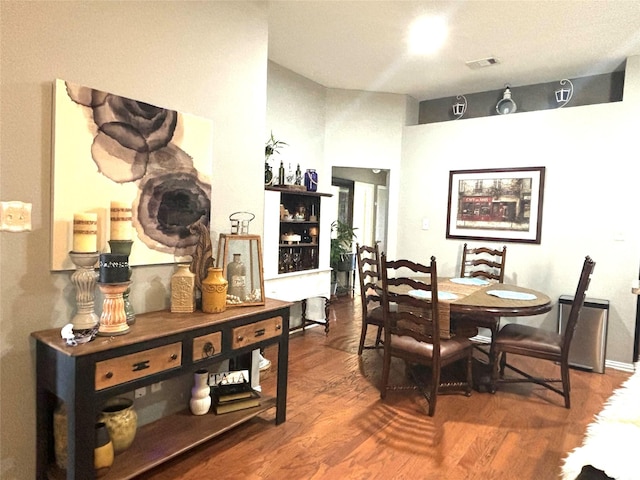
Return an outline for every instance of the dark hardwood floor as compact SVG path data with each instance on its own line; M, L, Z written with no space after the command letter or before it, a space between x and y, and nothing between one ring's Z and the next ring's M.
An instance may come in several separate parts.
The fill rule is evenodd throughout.
M358 300L342 296L332 304L330 333L327 337L321 327L292 335L290 342L287 422L275 427L273 410L149 472L141 478L152 480L239 479L510 479L558 479L564 455L580 444L586 427L611 393L631 374L610 369L601 374L572 370L572 409L564 409L562 397L532 384L507 384L494 395L474 391L471 397L456 394L439 396L434 418L426 415L426 402L416 390L390 392L384 402L380 400L377 386L382 363L382 351L367 350L358 358L357 351L360 329L360 308ZM273 366L261 379L264 392L275 392L275 371ZM396 383L407 383L402 363L392 365L392 377ZM554 376L558 367L548 362L536 362ZM512 363L521 366L531 365L532 360L519 360ZM275 362L277 352L268 350L265 356Z

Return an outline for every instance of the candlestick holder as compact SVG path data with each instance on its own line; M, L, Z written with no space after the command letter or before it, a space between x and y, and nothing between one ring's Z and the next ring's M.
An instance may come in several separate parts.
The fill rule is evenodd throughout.
M104 296L102 313L100 317L100 323L97 334L101 336L110 336L126 334L130 328L127 322L126 314L124 306L123 294L127 289L131 283L130 281L118 283L105 283L97 282L99 287Z
M109 240L108 242L110 246L111 253L120 254L130 256L133 242L132 240ZM133 325L135 322L135 313L129 298L130 288L127 288L123 295L124 306L128 325ZM129 267L128 279L131 280L132 269Z
M69 251L69 256L77 268L71 276L71 280L76 289L76 296L77 312L71 321L74 330L85 330L92 329L99 323L99 319L94 310L96 278L97 274L94 267L99 257L99 251L89 253Z

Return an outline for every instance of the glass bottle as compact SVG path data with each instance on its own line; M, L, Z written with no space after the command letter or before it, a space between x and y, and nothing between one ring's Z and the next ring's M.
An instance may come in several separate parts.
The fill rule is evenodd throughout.
M280 163L278 174L278 185L284 185L285 183L285 171L282 160Z
M289 185L293 185L295 180L294 173L290 162L288 165L288 170L286 180L286 184Z
M298 165L297 163L297 168L295 174L295 185L302 185L302 174L299 163Z
M241 259L241 254L233 253L233 261L228 264L227 269L228 294L237 297L240 301L244 301L246 298L246 268Z

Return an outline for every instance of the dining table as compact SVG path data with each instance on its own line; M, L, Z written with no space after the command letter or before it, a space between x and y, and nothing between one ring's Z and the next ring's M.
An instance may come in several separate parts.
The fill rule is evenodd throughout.
M471 335L467 332L457 332L452 320L457 316L464 315L466 325L473 325L474 319L481 326L486 323L482 320L491 317L527 317L547 313L552 309L553 304L549 296L539 291L514 284L500 283L477 277L462 277L458 278L444 277L438 277L438 286L439 318L441 338L447 339L458 334L468 334L474 337L477 333L477 329ZM478 359L474 362L474 385L477 390L488 388L490 382L490 377L493 366L490 357L488 362L483 362Z

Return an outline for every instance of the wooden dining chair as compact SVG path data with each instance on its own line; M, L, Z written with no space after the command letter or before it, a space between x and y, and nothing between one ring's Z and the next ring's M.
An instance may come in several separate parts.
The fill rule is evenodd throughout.
M595 263L588 255L584 261L580 277L564 333L557 332L522 324L508 324L501 328L495 337L492 362L494 366L492 374L491 390L494 394L497 382L504 383L532 382L554 391L564 397L565 407L570 408L569 350L580 312L582 308ZM507 363L507 353L536 358L560 363L561 378L545 378L532 375ZM504 378L505 367L521 375L517 378ZM562 383L562 389L558 388L551 383Z
M507 247L503 246L501 250L482 246L470 248L467 243L464 242L461 263L460 277L475 277L490 280L496 280L500 283L504 283L506 255ZM465 334L471 337L477 335L477 327L487 328L490 332L491 342L488 353L485 348L487 347L474 342L474 346L480 351L486 355L491 356L491 347L493 339L499 327L500 317L490 316L476 317L470 318L466 315L457 315L452 318L452 323L456 331L460 334Z
M376 290L377 285L380 280L380 262L378 246L377 244L372 247L356 243L356 251L360 288L362 320L360 340L358 350L358 355L361 355L364 349L381 348L382 344L383 312L382 314L381 299ZM365 345L367 330L369 325L377 327L376 338L374 345Z
M471 248L465 243L463 248L460 277L479 277L491 280L497 280L501 283L504 283L505 267L507 246L503 246L501 250L485 247L484 246Z
M387 261L384 252L381 256L382 303L384 323L384 342L383 369L380 390L382 399L386 398L387 390L407 388L389 385L391 359L395 357L403 360L416 385L428 402L428 416L434 416L438 394L462 390L466 396L471 396L472 380L472 342L466 337L454 337L450 339L441 339L438 294L437 269L435 257L431 257L430 265L424 265L407 260ZM465 370L465 380L456 382L441 382L441 369L458 361L464 362ZM414 372L417 365L425 366L430 369L430 383L427 388Z

